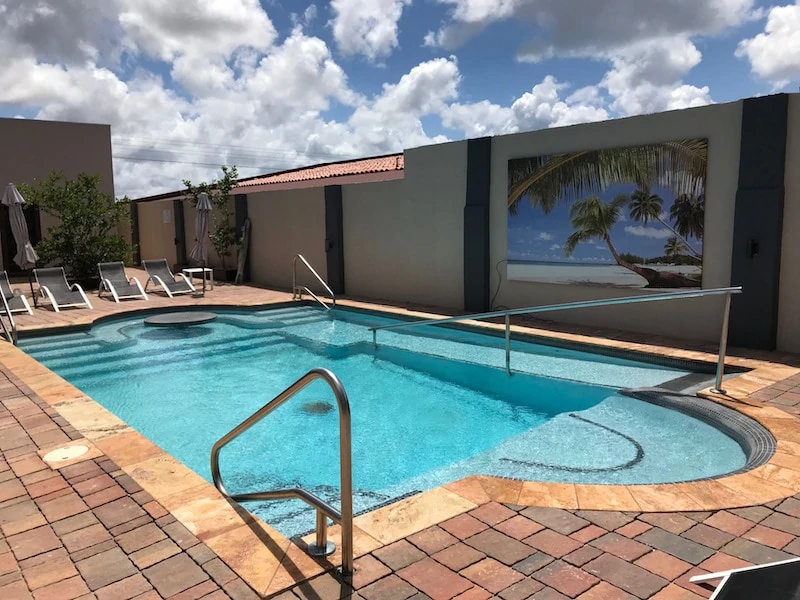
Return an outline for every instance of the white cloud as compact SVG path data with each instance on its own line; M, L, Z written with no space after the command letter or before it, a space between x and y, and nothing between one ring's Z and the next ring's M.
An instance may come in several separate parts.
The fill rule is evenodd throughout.
M398 24L405 6L411 4L411 0L331 0L331 6L334 16L331 22L334 38L339 49L344 55L354 55L359 54L371 60L387 56L398 46Z
M520 56L528 60L540 60L553 56L579 56L594 57L600 54L621 50L631 44L652 38L685 37L720 34L754 17L754 0L664 0L660 2L643 2L639 0L607 0L600 2L593 0L437 0L451 9L448 19L439 30L427 36L428 44L434 43L447 48L455 48L493 23L515 18L531 29L532 37L520 51Z
M548 241L552 241L555 237L551 234L546 232L542 232L538 234L537 239L539 240Z
M119 22L126 35L126 43L134 52L140 51L152 57L167 61L172 60L179 56L229 58L234 51L245 46L266 51L278 37L275 28L258 0L182 0L178 2L165 2L161 0L125 0L124 7L119 14Z
M485 100L470 104L453 103L445 108L441 114L443 125L449 128L462 130L470 137L510 133L609 119L609 114L604 108L594 105L594 99L589 103L582 103L579 98L587 96L586 92L579 94L577 100L574 94L566 100L561 99L560 92L567 89L567 85L560 83L552 76L546 76L543 81L517 99L509 106L501 106Z
M549 250L553 251L554 250L558 250L562 248L562 246L558 244L554 244L550 246Z
M703 105L711 102L708 88L699 88L681 83L681 78L701 61L701 54L689 39L663 38L635 44L610 55L612 69L607 72L600 85L606 89L613 98L612 108L624 114L641 114Z
M700 61L701 55L693 42L694 38L718 35L757 17L761 12L754 8L755 0L665 0L661 2L644 2L638 0L508 0L501 2L486 0L437 0L453 8L448 19L439 30L426 35L426 44L455 48L493 23L516 18L535 35L519 49L518 59L529 62L539 62L552 57L572 57L608 61L611 67L599 86L584 88L568 99L584 108L598 106L598 88L606 89L611 98L613 111L625 115L698 106L712 102L708 87L695 87L684 82L683 77Z
M624 231L629 234L639 237L646 237L656 239L665 239L675 235L667 229L660 229L649 227L638 225L640 226L629 226L625 227Z
M796 4L772 7L769 11L764 31L752 38L741 41L736 52L737 56L747 58L755 75L772 83L775 89L782 89L792 82L800 81L800 0Z

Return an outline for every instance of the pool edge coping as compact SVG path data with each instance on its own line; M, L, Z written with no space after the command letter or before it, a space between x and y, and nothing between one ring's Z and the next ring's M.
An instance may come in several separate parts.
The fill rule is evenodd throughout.
M747 395L800 372L797 368L759 360L731 358L751 370L726 380L726 387L740 399L724 398L704 390L697 395L751 416L776 438L776 452L766 464L746 473L686 483L626 486L548 483L475 475L408 497L355 518L356 555L362 555L490 501L522 505L584 510L608 510L646 512L714 510L761 504L791 496L800 490L800 421L786 412L751 401L743 402ZM267 596L333 567L339 561L338 552L322 564L303 554L301 548L258 519L253 520L273 541L273 549L267 549L250 524L208 482L49 369L14 346L4 345L0 353L0 362L147 491L257 591ZM588 346L629 345L641 353L643 344L569 334L563 334L522 326L511 326L516 333L568 338ZM341 304L385 313L427 317L438 315L355 301L339 300ZM83 331L95 324L146 312L164 311L160 309L130 310L76 326ZM293 303L277 301L268 303L203 305L206 310L214 306L231 308L274 307ZM664 348L666 352L709 360L705 353ZM660 347L644 345L645 352L659 354ZM480 327L503 328L493 323L471 322ZM337 527L332 527L331 539L338 541ZM47 333L65 329L57 326Z

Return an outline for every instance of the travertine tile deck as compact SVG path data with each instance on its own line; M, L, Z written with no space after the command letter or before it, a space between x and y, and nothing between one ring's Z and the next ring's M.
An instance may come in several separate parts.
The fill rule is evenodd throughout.
M725 385L739 401L717 399L760 420L780 441L772 463L746 475L673 486L579 486L469 477L356 518L356 579L343 582L328 572L340 557L317 563L299 547L248 514L233 508L214 488L86 396L16 348L0 344L0 359L6 379L0 376L0 544L0 598L124 598L241 598L286 593L286 598L337 598L356 593L368 599L412 597L465 598L687 598L707 597L711 591L687 583L690 574L800 554L800 429L795 415L800 413L800 377L795 358L764 353L736 354L729 362L753 369ZM185 296L170 300L153 294L151 301L118 304L93 298L97 310L70 310L57 314L43 308L17 318L21 330L90 323L98 317L136 309L188 305L260 305L290 300L290 294L246 286L220 286L202 299ZM712 347L619 335L596 337L581 327L559 332L554 324L536 329L516 325L516 331L702 360L714 360ZM41 451L69 443L74 438L92 449L80 462L48 465L40 460ZM388 308L344 299L343 304L383 309ZM388 307L391 311L420 315L424 313Z

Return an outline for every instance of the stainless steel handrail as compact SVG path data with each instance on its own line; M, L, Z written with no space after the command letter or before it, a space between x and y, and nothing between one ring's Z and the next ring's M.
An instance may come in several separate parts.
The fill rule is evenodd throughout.
M506 370L510 375L510 316L517 315L626 304L702 297L720 295L726 296L722 322L722 328L720 340L718 364L713 392L723 394L727 393L721 388L724 371L724 362L726 353L731 296L742 292L741 286L733 287L694 290L599 300L583 301L472 314L467 315L420 320L380 326L370 328L373 334L373 344L377 349L377 331L428 325L434 325L469 320L478 320L497 317L505 317L505 336Z
M309 553L315 556L327 555L333 552L335 545L327 540L327 517L340 524L342 532L342 572L350 575L353 571L353 503L352 480L351 420L349 401L346 392L340 380L329 369L317 368L310 371L249 417L215 443L211 452L211 471L214 484L221 493L235 502L258 501L297 498L316 508L316 541L308 547ZM219 468L219 453L224 446L254 425L286 401L317 379L322 379L330 386L337 401L339 412L341 511L337 510L325 501L308 491L300 488L295 488L230 495L224 487Z
M16 324L11 311L4 294L0 294L2 297L5 316L8 318L11 329L10 331L0 316L0 323L7 340L14 345L18 345L18 337Z
M302 254L296 254L293 260L293 283L292 288L293 294L292 299L302 299L303 290L311 296L327 310L336 307L336 300L335 295L324 279L320 276ZM325 289L331 297L332 306L329 306L324 302L306 286L297 286L297 279L296 266L299 259Z

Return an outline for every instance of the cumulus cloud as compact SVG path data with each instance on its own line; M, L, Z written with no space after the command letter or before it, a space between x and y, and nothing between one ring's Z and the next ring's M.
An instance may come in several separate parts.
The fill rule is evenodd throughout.
M362 55L371 61L387 56L398 46L398 22L402 15L404 7L411 4L411 0L331 0L331 9L335 13L331 22L334 38L339 49L345 55Z
M628 234L639 237L644 237L656 239L667 239L675 234L667 229L660 229L649 227L638 225L640 226L628 226L623 230Z
M624 114L641 114L703 105L712 102L708 87L700 88L682 83L681 78L701 61L701 54L689 39L662 38L634 44L610 55L612 68L606 74L600 84L613 97L612 108Z
M541 232L537 237L538 240L547 241L551 241L555 238L554 237L553 235L547 232Z
M793 82L800 80L800 0L798 0L794 5L772 7L769 11L764 31L752 38L740 41L735 55L748 60L755 75L771 83L775 89L781 89Z
M510 133L609 119L609 113L601 106L597 105L597 94L585 90L580 90L565 100L561 98L561 92L567 89L567 85L560 83L552 76L546 76L543 81L518 98L509 106L503 106L486 101L468 104L454 103L446 107L441 114L443 124L448 128L462 130L470 137ZM581 100L586 97L590 98L589 103Z
M531 29L531 38L520 50L520 56L527 60L541 60L554 56L590 56L622 49L630 44L656 37L715 35L739 25L754 16L754 0L664 0L660 2L643 2L639 0L607 0L600 2L593 0L437 0L442 4L452 7L448 18L437 31L427 35L427 42L453 49L494 22L515 18Z
M692 38L721 34L759 16L754 0L666 0L662 2L644 2L637 0L507 0L500 2L485 0L438 0L452 8L448 18L439 30L429 33L424 40L427 45L455 48L493 23L515 18L531 31L531 38L519 49L518 60L536 63L554 57L587 58L608 61L611 67L600 85L583 89L578 97L594 94L602 88L611 96L613 109L624 115L704 105L712 101L708 88L688 85L682 79L701 59ZM575 103L587 104L576 98Z

